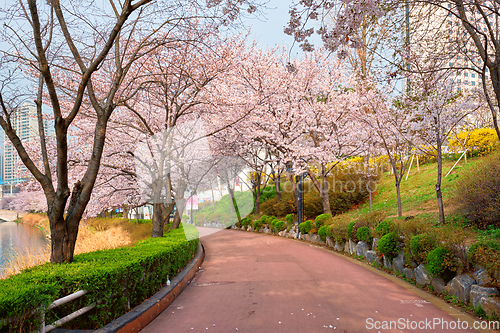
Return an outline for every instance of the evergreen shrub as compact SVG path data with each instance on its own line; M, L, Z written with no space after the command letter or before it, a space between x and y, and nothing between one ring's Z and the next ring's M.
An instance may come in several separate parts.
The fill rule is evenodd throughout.
M299 225L299 229L302 234L307 234L311 231L312 225L312 221L308 220L308 221L303 222Z
M379 242L378 243L378 251L391 260L397 256L399 252L400 248L400 242L398 238L394 232L390 232L392 233L387 234L380 238Z

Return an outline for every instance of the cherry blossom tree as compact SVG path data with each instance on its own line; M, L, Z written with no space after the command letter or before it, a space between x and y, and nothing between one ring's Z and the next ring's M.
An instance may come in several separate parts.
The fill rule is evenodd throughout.
M437 176L435 188L436 192L439 211L439 223L445 224L445 217L441 186L442 184L442 166L443 146L452 133L454 129L467 119L466 117L478 108L478 104L474 100L474 95L464 95L457 93L455 87L442 77L433 74L413 77L411 82L415 82L412 89L405 97L403 102L407 113L409 126L408 130L404 132L406 139L411 142L419 149L427 153L436 157L437 163ZM448 83L443 84L443 81Z
M188 30L190 25L182 26L188 17L210 17L210 20L226 23L237 18L243 6L252 11L256 8L247 1L211 1L205 5L200 5L196 2L189 2L189 7L183 2L166 5L150 0L115 2L105 5L95 2L84 4L80 2L62 4L57 0L39 4L34 0L26 0L2 9L0 18L3 24L2 37L11 46L1 51L10 62L3 61L0 68L5 74L15 66L23 67L38 84L39 97L46 90L53 115L57 156L56 169L54 178L44 143L43 126L41 132L43 169L37 166L12 127L11 114L15 109L8 94L14 90L5 80L0 96L1 115L0 124L20 156L21 160L36 180L40 183L46 197L51 231L51 262L72 262L80 220L90 200L102 159L108 122L116 106L116 97L133 66L145 55L168 42L167 34L159 33L183 27ZM68 152L68 132L83 109L94 115L92 147L85 172L72 186L70 182ZM36 102L41 115L41 97ZM104 72L111 75L98 75Z

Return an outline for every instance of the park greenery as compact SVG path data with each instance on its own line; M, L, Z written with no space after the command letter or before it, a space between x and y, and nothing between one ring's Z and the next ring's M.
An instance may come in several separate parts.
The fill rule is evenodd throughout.
M302 1L290 7L290 20L284 32L292 36L306 53L291 59L291 51L278 47L265 50L250 41L238 22L245 15L258 15L261 6L253 0L180 1L169 3L151 0L112 1L108 4L25 0L0 9L2 51L0 55L0 124L8 140L7 145L18 153L21 192L8 203L10 209L46 213L51 243L50 264L44 264L2 281L6 290L17 290L15 295L0 295L0 318L12 317L21 330L31 330L34 305L47 304L56 297L83 287L94 292L81 302L108 299L100 311L84 318L92 328L112 319L154 292L169 274L175 275L192 256L198 242L182 239L187 199L198 191L212 192L212 201L203 203L192 219L198 225L212 224L279 233L317 234L322 241L371 243L377 237L379 250L390 260L403 251L408 265L425 263L432 274L447 278L483 265L495 284L499 282L500 178L498 155L500 133L497 116L500 99L500 46L496 24L500 9L483 1L320 0ZM119 209L123 209L122 228L130 228L130 242L109 250L76 254L84 228L106 228L106 221L90 220ZM22 141L16 122L25 102L34 101L38 126L33 140ZM135 224L126 217L148 203L152 208L151 221L137 217ZM469 75L479 80L466 87L459 81ZM216 203L213 193L224 187L225 195ZM316 32L321 38L321 45L313 45L311 37ZM126 288L126 298L118 298L118 288ZM152 239L139 241L147 231ZM303 212L298 208L303 196Z
M26 270L5 280L0 280L0 318L11 318L11 321L0 320L0 330L11 332L32 332L40 327L40 306L47 308L54 300L80 290L88 291L87 295L65 305L46 312L46 322L52 322L89 304L96 303L96 308L70 323L71 327L94 329L104 326L112 320L122 315L158 291L169 279L173 279L194 256L198 248L198 238L187 241L185 233L197 233L196 229L189 225L183 231L182 224L180 229L171 231L166 237L143 240L132 246L75 255L74 262L61 265L49 263Z

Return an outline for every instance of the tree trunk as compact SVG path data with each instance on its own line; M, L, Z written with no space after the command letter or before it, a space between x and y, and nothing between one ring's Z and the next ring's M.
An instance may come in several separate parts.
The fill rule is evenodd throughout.
M235 213L238 221L239 222L241 223L241 218L237 204L234 194L235 191L228 186L228 190L231 202L232 202L231 209L231 213Z
M326 214L331 214L331 210L329 198L329 187L327 175L323 174L326 170L324 165L322 165L322 179L321 196L323 209L323 213Z
M172 224L171 229L177 229L180 225L181 221L181 217L179 213L179 209L177 209L175 215L174 213L174 218Z
M500 76L498 72L498 68L490 68L490 72L492 85L495 95L496 101L496 106L500 108ZM500 130L498 124L497 115L497 111L496 107L492 104L488 97L487 99L489 107L492 114L493 124L495 130L497 134L498 139L500 140ZM483 85L483 90L484 88L486 95L486 88L484 84Z
M185 206L186 201L183 196L181 196L175 198L175 202L177 209L170 229L175 229L179 228L181 222L182 216L181 214L184 212ZM184 194L184 191L179 192Z
M444 225L445 221L444 207L441 188L442 176L442 160L441 141L438 133L437 152L437 158L438 172L436 186L436 191L439 213L439 223Z
M282 195L281 190L281 175L278 175L275 180L276 194L276 200L278 204L281 200Z
M402 217L402 205L401 201L400 186L400 181L396 180L396 185L397 199L398 213L398 217ZM396 177L397 179L397 176Z
M153 206L152 227L152 232L151 236L152 238L163 237L164 222L163 215L163 203L154 203Z
M327 178L324 174L325 170L325 166L323 164L321 167L322 180L322 184L320 185L313 172L309 169L307 171L308 174L319 193L322 201L323 213L326 214L331 214L331 209L329 199L328 186L328 182Z
M78 232L79 223L81 218L70 215L65 220L64 213L64 207L60 201L56 204L49 206L48 215L51 233L51 262L56 263L68 262L68 263L73 261L73 255Z

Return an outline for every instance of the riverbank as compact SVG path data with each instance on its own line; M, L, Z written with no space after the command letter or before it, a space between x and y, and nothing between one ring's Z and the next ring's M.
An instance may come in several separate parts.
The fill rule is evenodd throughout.
M95 218L81 221L74 255L102 250L107 250L132 245L151 236L152 223L138 224L125 218ZM25 269L44 264L50 260L50 242L44 247L35 249L28 246L24 249L18 249L16 255L8 261L0 274L0 278L3 279L20 272ZM50 226L48 218L46 214L36 213L27 213L18 222L21 224L35 227L42 231L50 241Z

